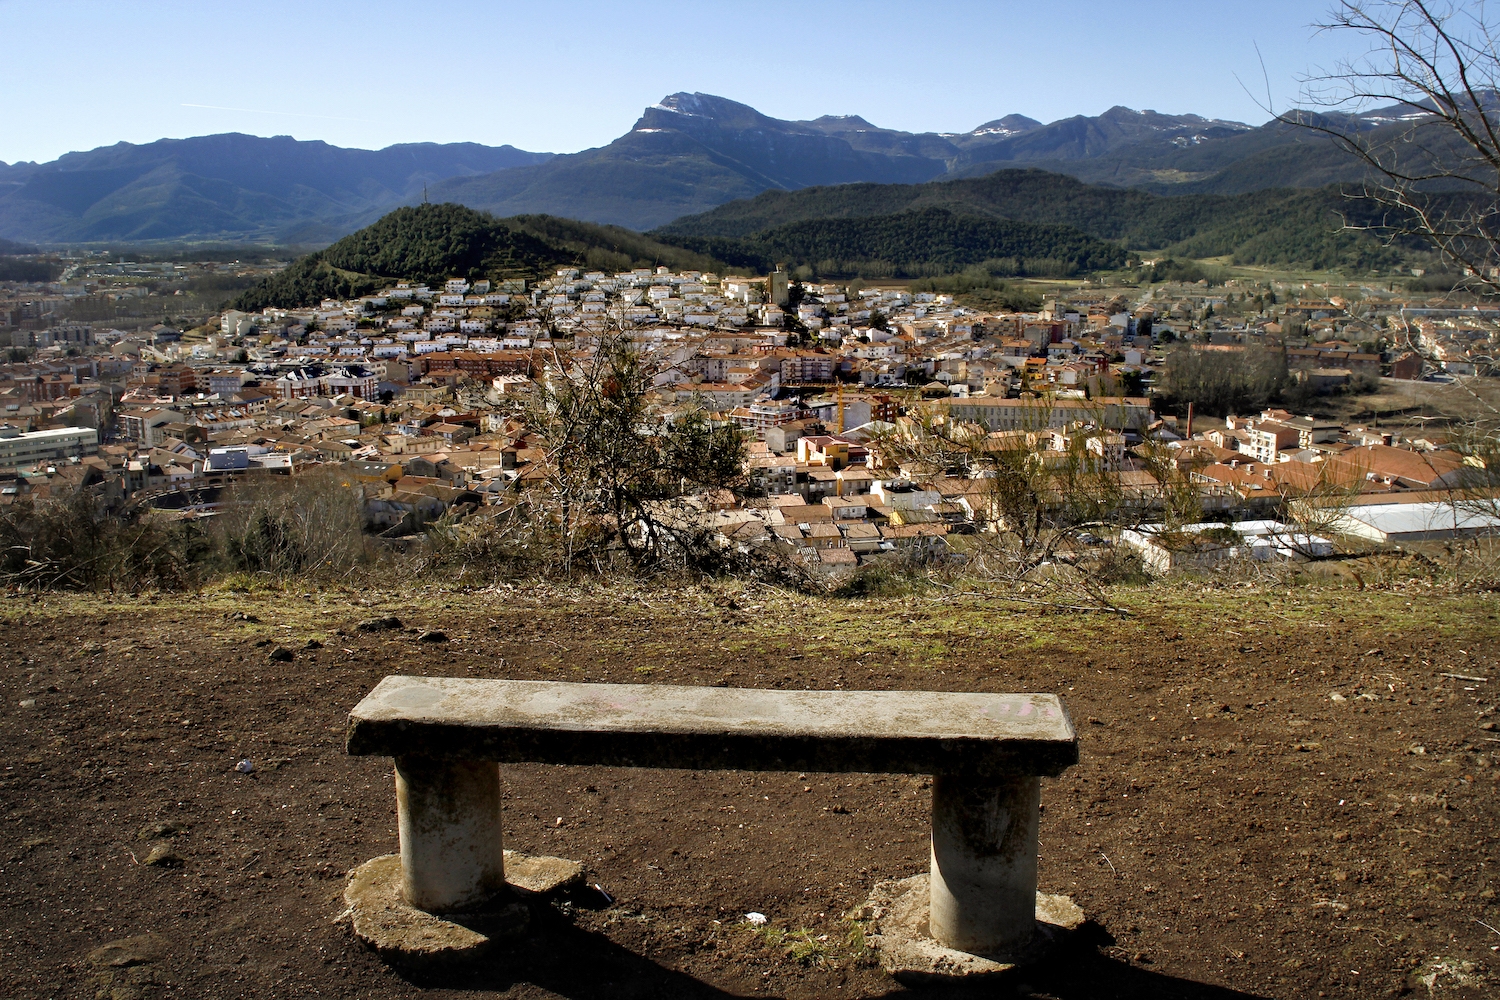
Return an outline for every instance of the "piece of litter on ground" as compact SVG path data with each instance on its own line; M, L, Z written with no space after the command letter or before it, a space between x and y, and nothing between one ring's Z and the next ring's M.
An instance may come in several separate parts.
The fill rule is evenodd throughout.
M254 772L255 768L252 762L248 759L243 759L236 764L234 770L243 774L249 774Z
M767 918L765 914L754 911L750 911L745 914L745 919L747 923L756 926L760 926L766 924Z
M592 886L595 891L599 893L607 905L613 904L615 901L614 897L603 888L600 884L596 882Z
M1477 683L1487 683L1488 678L1454 673L1440 673L1439 676L1448 678Z

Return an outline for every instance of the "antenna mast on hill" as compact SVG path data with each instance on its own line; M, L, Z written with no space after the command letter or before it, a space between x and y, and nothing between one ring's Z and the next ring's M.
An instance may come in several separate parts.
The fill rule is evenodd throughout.
M424 181L423 196L423 203L424 205L428 204L428 196L427 185Z

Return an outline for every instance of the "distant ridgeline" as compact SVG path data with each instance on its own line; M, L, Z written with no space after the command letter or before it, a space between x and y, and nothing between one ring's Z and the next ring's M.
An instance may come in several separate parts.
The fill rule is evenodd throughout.
M930 250L955 265L1005 257L1075 259L1079 270L1113 267L1122 259L1081 240L1085 236L1139 249L1163 250L1181 257L1231 256L1236 263L1367 270L1400 267L1409 250L1386 246L1368 233L1341 230L1343 218L1372 210L1335 187L1316 189L1269 189L1232 195L1200 194L1162 196L1139 190L1085 184L1069 176L1037 170L1003 170L983 177L918 184L856 184L769 191L675 220L649 235L726 259L743 261L836 259L897 261L926 259L909 255ZM990 229L980 222L1030 223L1036 229ZM860 220L860 226L836 225L835 220ZM1006 240L1015 240L1012 252L1003 250Z
M676 93L647 108L629 131L601 147L560 155L467 143L395 145L381 150L342 149L319 141L227 134L109 146L65 155L47 163L0 163L0 237L49 244L205 240L318 246L370 224L398 206L428 202L461 204L500 219L562 218L695 237L749 241L715 250L758 267L769 256L793 255L826 271L903 273L984 260L1046 261L1048 268L1088 269L1102 251L1066 233L986 229L960 217L1071 227L1094 238L1181 256L1232 254L1243 263L1378 267L1391 258L1375 240L1337 231L1341 196L1327 184L1361 184L1368 171L1336 141L1277 119L1260 127L1208 118L1115 107L1097 117L1074 116L1047 124L1013 113L963 133L913 133L881 128L855 115L787 122L714 94ZM1392 107L1314 119L1378 143L1400 140L1411 124L1410 108ZM680 252L646 245L621 233L573 229L560 246L604 260ZM864 227L817 227L768 232L813 219L893 217ZM906 218L926 209L946 209L952 218ZM553 242L525 220L507 226ZM524 264L531 252L518 246L516 260Z

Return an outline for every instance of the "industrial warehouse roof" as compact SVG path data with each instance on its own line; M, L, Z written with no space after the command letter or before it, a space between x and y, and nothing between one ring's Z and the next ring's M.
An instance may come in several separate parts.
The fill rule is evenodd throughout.
M1470 504L1457 499L1450 502L1389 503L1351 506L1344 513L1340 527L1350 533L1385 541L1433 539L1484 533L1500 529L1500 502L1488 499Z

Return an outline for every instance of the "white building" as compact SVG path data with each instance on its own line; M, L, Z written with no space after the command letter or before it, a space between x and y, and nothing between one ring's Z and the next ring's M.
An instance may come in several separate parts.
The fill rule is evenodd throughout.
M1445 501L1356 505L1346 509L1335 519L1336 529L1345 533L1385 543L1393 543L1448 539L1500 532L1500 501L1490 500L1470 503L1460 499L1450 502Z
M1333 542L1320 536L1298 532L1290 526L1275 520L1250 520L1225 525L1217 522L1191 523L1171 532L1162 524L1149 524L1121 531L1120 541L1137 550L1148 570L1159 575L1181 568L1209 569L1218 564L1233 559L1252 559L1260 561L1328 556L1333 552Z
M92 428L66 427L23 433L13 428L0 428L0 467L13 467L41 462L66 460L96 454L98 449L98 432Z

